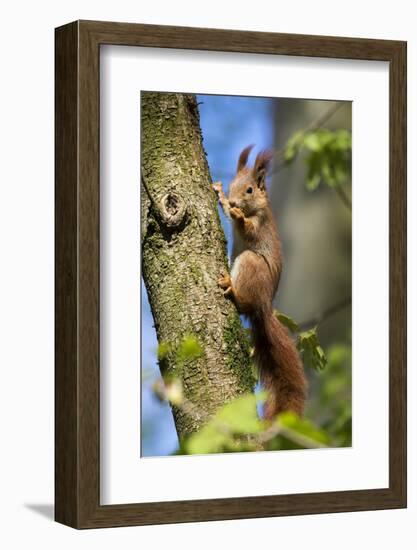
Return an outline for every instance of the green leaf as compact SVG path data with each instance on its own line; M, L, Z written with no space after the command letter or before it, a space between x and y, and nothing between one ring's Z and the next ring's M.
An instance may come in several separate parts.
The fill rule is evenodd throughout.
M306 188L310 191L317 189L322 181L331 188L346 181L350 173L351 133L343 129L334 131L323 128L307 132L300 131L295 133L288 141L284 153L285 162L291 162L303 147L309 152L305 159L307 165Z
M167 342L162 342L158 345L157 354L158 361L162 361L170 352L171 351L171 347L169 343Z
M247 394L235 399L221 408L216 414L201 430L191 435L182 442L183 451L187 454L201 454L225 452L235 452L252 451L257 450L255 441L246 436L259 434L264 430L265 422L258 417L257 410L257 402L263 402L266 398L266 393L261 391L259 395Z
M295 157L299 151L303 143L304 133L303 131L295 132L287 142L284 152L284 158L287 163L291 162Z
M334 164L334 170L336 182L340 185L341 183L347 179L348 173L347 169L346 168L346 163L342 162L338 162Z
M280 312L275 312L275 314L278 320L286 327L292 332L295 333L299 332L299 326L297 322L295 321L290 317Z
M265 399L266 395L257 396L253 394L249 394L238 398L227 404L223 407L215 417L215 421L226 426L228 430L229 430L236 434L255 434L260 432L263 430L264 424L259 418L257 412L257 402Z
M334 145L336 147L340 150L345 151L351 150L352 144L351 133L346 130L342 129L335 132L335 136Z
M295 158L297 151L298 150L294 147L289 147L287 146L284 153L284 158L285 162L289 163Z
M306 186L309 191L314 191L319 185L321 178L320 174L318 173L308 173L307 177Z
M316 426L310 421L306 419L302 419L292 412L285 412L278 416L277 420L285 429L283 430L284 436L296 443L302 444L302 436L309 439L313 443L317 443L320 445L327 445L329 442L329 437L325 432Z
M208 454L221 452L226 444L231 442L231 435L224 431L220 431L216 425L212 422L210 422L197 432L191 435L187 440L183 442L183 446L187 454Z
M184 338L181 342L178 348L177 353L177 357L178 361L183 362L187 360L191 360L199 358L202 354L202 348L195 336L189 335Z
M302 356L303 361L306 366L319 371L325 368L327 361L326 356L319 342L317 334L317 329L316 327L308 331L302 332L299 335L297 346Z
M332 187L336 184L336 180L334 175L333 168L332 164L329 159L327 155L323 158L321 170L324 182L331 187Z
M322 145L318 133L310 133L305 137L304 142L304 144L306 148L312 151L319 152L322 147Z
M321 159L319 153L311 153L306 160L308 169L307 173L307 177L306 186L309 191L315 190L318 186L321 180Z

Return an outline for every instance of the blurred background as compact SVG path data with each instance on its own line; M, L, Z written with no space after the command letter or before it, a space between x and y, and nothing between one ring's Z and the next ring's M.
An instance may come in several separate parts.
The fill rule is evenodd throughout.
M311 136L307 147L298 147L308 132L317 130L322 139L325 130L344 131L343 135L351 132L351 103L316 100L197 95L204 146L213 182L222 181L225 192L235 173L238 155L247 144L256 144L248 162L251 163L260 149L273 148L277 153L268 181L270 198L283 246L284 269L274 307L298 322L304 331L317 326L319 341L327 356L327 366L321 371L306 368L309 384L309 398L305 416L328 432L335 446L351 446L351 200L350 166L340 167L344 181L341 185L332 185L314 177L314 155L319 146ZM146 291L142 280L142 353L141 358L142 384L141 425L142 429L141 456L160 456L172 454L178 449L178 441L170 406L155 397L151 386L160 376L156 358L157 342ZM231 224L220 211L222 224L227 238L229 258L232 244Z

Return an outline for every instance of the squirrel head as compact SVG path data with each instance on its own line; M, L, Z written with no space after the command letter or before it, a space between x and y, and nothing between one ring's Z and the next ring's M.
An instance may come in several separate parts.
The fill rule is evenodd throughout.
M241 209L246 216L254 215L265 208L268 204L268 200L265 182L267 172L271 161L274 155L273 151L269 150L260 151L256 157L254 165L252 168L246 166L250 152L254 146L249 144L240 154L238 161L236 175L230 185L229 192L229 203L231 207L237 207Z

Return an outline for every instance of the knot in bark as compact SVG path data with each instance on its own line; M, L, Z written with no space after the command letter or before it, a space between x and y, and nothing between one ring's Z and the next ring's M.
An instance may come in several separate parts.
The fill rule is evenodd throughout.
M187 209L186 203L181 197L173 192L170 192L161 199L159 206L159 211L163 224L169 229L177 229L185 220Z

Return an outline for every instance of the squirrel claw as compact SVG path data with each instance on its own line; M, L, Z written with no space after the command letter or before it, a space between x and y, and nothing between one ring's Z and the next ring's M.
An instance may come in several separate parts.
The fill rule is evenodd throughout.
M230 276L231 275L225 274L227 275L222 275L218 280L218 284L220 287L221 288L226 291L232 286L232 282Z
M222 192L222 184L221 182L217 182L212 185L212 186L217 195L218 194Z
M225 297L232 297L233 295L233 290L231 286L227 288L224 292L225 293L223 293Z
M234 208L230 208L230 215L233 219L238 220L242 220L244 219L244 215L243 211L240 208L236 207L232 207Z

